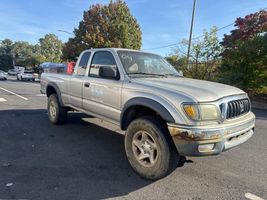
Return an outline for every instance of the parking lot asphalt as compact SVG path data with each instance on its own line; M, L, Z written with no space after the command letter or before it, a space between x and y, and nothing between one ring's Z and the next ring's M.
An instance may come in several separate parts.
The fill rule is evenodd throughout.
M13 79L6 81L0 81L0 199L65 199L113 199L182 199L202 200L211 199L255 199L254 195L267 200L267 111L261 110L253 110L257 117L254 137L240 146L216 156L208 157L188 157L185 163L168 176L155 182L144 180L134 173L127 161L124 151L124 137L120 134L91 122L91 118L79 113L73 113L69 115L69 119L66 124L59 126L52 125L48 119L46 109L46 97L40 94L39 83L17 81ZM100 120L95 122L100 124Z

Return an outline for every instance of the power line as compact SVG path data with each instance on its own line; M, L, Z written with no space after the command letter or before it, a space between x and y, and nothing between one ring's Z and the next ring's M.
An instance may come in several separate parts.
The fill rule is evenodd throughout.
M147 49L142 49L145 50L153 50L165 48L175 46L181 44L179 43L174 43L172 44L161 46L156 47ZM222 27L217 29L217 31L220 31L231 26L235 24L235 22L234 22L232 23L231 23ZM197 39L205 36L204 34L196 37L193 37L192 40L196 40ZM267 6L266 8L260 9L261 10L267 10Z
M178 45L180 43L174 43L172 44L166 45L152 48L146 49L142 49L145 50L151 50L160 49L164 48ZM216 30L218 31L222 30L231 26L234 24L235 24L235 22L230 24L229 24L218 29ZM197 39L206 36L204 35L199 35L201 36L193 37L192 40L196 40Z
M152 50L164 48L178 45L180 43L173 43L175 44L171 44L163 46L156 47L147 49L141 49L144 50Z
M231 26L235 24L235 22L234 22L230 24L229 24L218 29L216 30L218 31L222 30ZM196 40L197 39L205 36L205 34L198 36L193 38L193 40Z

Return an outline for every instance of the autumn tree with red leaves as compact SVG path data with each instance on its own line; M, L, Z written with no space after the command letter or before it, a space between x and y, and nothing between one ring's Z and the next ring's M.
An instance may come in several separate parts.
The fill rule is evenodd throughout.
M229 84L234 85L243 89L251 93L256 93L261 91L261 89L267 86L267 11L261 9L261 11L248 15L243 18L239 18L235 21L235 25L236 29L231 31L231 34L225 35L222 44L224 48L222 55L222 65L220 69L220 74L222 82Z
M122 0L118 0L114 2L112 1L107 5L99 5L101 4L92 5L89 10L84 12L83 19L79 24L78 28L75 29L74 32L75 37L69 39L69 40L65 45L63 49L63 54L65 59L75 59L80 53L82 51L89 48L97 48L112 47L121 48L140 49L141 45L142 35L140 27L136 19L132 16L128 7L126 3Z

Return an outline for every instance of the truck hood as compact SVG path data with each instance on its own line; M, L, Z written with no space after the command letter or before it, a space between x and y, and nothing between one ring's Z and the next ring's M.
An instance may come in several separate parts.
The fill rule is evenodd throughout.
M155 87L162 90L169 90L173 92L181 93L181 92L188 96L192 98L193 97L196 101L201 102L214 101L219 99L223 97L234 95L245 94L245 92L235 87L218 83L207 81L200 80L181 77L171 77L167 78L136 78L131 80L146 87L151 88Z

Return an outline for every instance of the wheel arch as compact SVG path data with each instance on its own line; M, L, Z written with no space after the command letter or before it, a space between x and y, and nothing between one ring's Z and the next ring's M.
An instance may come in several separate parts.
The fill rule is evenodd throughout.
M46 88L46 94L48 98L51 94L56 94L58 98L59 102L61 106L64 106L62 99L60 90L59 89L59 88L56 83L52 82L48 84Z
M156 101L155 100L144 97L136 97L131 99L126 102L123 109L121 113L120 122L120 126L122 130L126 130L131 121L135 119L138 115L138 111L142 111L143 115L140 116L145 116L145 113L152 114L156 114L156 116L158 116L163 120L167 122L171 122L174 123L175 121L173 117L170 113L163 105Z

